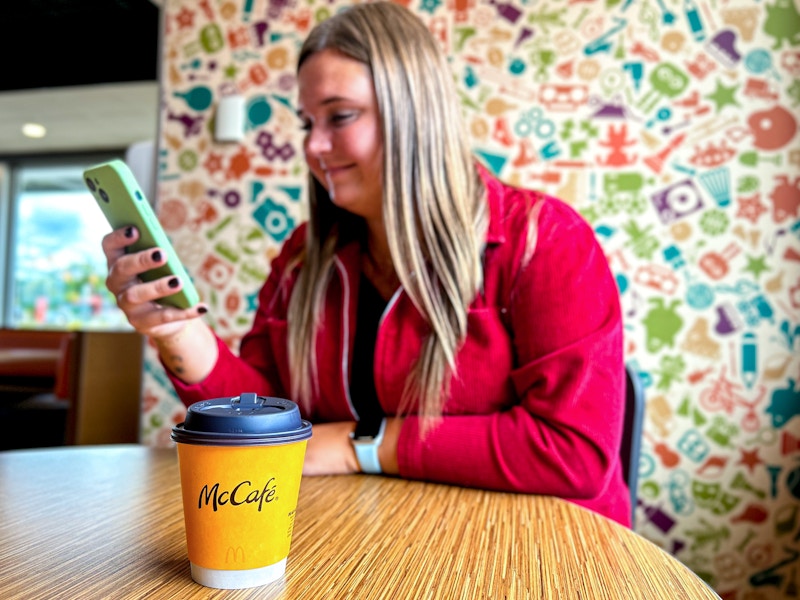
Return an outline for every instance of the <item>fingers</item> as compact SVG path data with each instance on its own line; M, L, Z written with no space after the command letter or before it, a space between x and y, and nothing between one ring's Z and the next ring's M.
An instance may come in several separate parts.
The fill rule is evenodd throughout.
M129 322L138 332L153 338L168 337L173 335L184 327L188 322L205 314L208 310L206 305L202 303L187 309L182 309L157 303L156 301L175 293L181 289L182 283L178 277L168 276L146 283L137 283L126 288L116 296L117 304L125 314Z
M153 304L161 299L179 292L183 287L183 281L177 276L169 275L147 282L142 281L137 275L166 263L164 253L159 249L154 249L133 254L118 260L109 273L106 284L110 291L116 296L117 306L130 316L138 311L137 306L146 305L148 310L153 308ZM201 304L192 308L191 317L207 312L205 305ZM186 318L187 314L182 310L178 318ZM173 307L160 307L162 311ZM170 318L163 314L160 318Z
M136 282L135 284L124 287L116 294L117 303L121 309L127 312L128 309L139 304L154 302L162 298L173 294L180 290L182 286L179 278L174 276L168 276L153 281L144 283Z
M201 304L188 309L183 309L167 306L157 305L153 303L131 305L126 314L131 325L142 334L157 338L170 336L183 327L191 320L199 317L207 312L206 306Z
M131 225L127 227L115 230L103 237L102 242L102 248L107 260L107 266L110 268L112 264L126 252L125 248L139 239L139 234L137 229Z
M142 281L141 277L144 273L166 264L168 258L162 249L156 248L130 253L126 252L128 246L138 240L139 233L133 226L116 230L106 235L101 243L108 262L108 274L106 278L106 286L115 297L118 306L125 314L131 325L142 334L156 336L172 333L184 325L186 321L201 316L207 312L207 308L203 303L186 310L157 304L158 300L176 293L182 289L183 283L177 276L166 276L147 282Z
M109 277L108 283L112 286L118 281L124 281L138 276L147 271L161 266L167 262L167 255L159 248L152 248L135 252L128 252L126 248L138 240L138 231L133 226L116 230L104 237L102 241L103 250L107 258ZM120 291L109 287L112 292L116 294Z
M138 283L138 279L143 273L164 265L167 261L166 253L159 248L154 248L146 250L124 254L115 259L108 267L107 285L115 296L134 283Z
M179 292L183 287L183 281L178 276L169 275L147 282L143 282L137 278L134 284L122 288L115 295L118 305L123 311L128 312L137 305L153 303ZM205 314L207 310L206 306L202 303L193 308L200 314Z

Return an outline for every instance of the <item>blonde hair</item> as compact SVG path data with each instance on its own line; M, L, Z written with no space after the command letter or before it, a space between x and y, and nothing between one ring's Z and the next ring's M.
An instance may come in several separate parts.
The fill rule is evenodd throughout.
M393 264L404 290L431 328L420 355L406 381L400 408L407 412L416 399L421 417L441 417L450 378L456 374L455 356L467 333L467 311L482 283L483 274L481 258L488 218L484 187L474 163L460 115L460 105L447 60L425 25L410 12L388 1L355 5L317 25L307 37L298 58L298 70L310 55L331 48L366 65L371 73L381 119L384 149L382 210ZM323 187L310 177L310 221L298 282L290 299L288 316L289 360L293 394L307 409L317 371L314 346L337 248L365 231L362 220L334 206ZM425 418L426 427L434 422Z

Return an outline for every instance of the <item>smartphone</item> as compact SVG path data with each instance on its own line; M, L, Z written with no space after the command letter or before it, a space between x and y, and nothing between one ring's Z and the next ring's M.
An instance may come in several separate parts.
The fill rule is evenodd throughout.
M148 281L167 276L178 276L182 283L182 289L171 295L158 299L161 304L182 308L189 308L199 303L199 296L190 278L184 268L150 205L129 168L122 160L112 160L89 168L83 172L85 182L113 230L132 225L138 229L140 235L138 241L128 247L129 253L157 247L163 249L167 255L167 263L140 275L143 280Z

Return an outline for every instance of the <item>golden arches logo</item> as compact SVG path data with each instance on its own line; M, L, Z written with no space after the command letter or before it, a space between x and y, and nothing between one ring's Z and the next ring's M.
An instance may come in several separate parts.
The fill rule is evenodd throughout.
M226 556L225 560L226 564L235 563L244 563L246 560L244 548L241 545L236 547L229 547L226 552Z

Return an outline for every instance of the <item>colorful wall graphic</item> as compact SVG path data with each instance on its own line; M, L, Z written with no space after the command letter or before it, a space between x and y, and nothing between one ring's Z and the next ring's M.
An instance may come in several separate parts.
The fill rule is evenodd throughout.
M796 0L555 0L508 3L498 0L407 0L448 51L477 158L503 180L549 192L573 204L592 223L617 277L626 319L626 354L646 383L647 410L636 529L701 575L727 600L768 600L800 596L800 203L800 11ZM159 214L212 311L210 323L234 349L249 325L258 289L281 242L302 219L305 202L301 134L295 115L295 54L309 28L346 4L337 0L170 0L165 5L159 174ZM184 413L152 352L148 351L142 441L157 445L168 444L169 429ZM234 94L245 96L246 132L241 143L217 143L211 134L219 99Z

